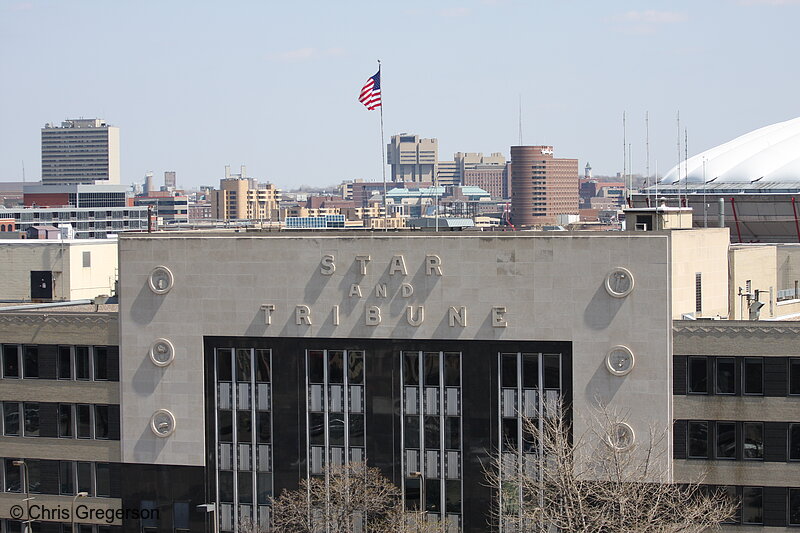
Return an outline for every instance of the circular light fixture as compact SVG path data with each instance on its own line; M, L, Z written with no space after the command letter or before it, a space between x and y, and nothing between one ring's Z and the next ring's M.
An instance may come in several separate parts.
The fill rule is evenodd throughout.
M174 415L169 410L163 409L158 409L152 416L150 420L150 426L151 430L157 437L164 438L168 437L175 431L176 425L176 421Z
M175 353L174 347L170 341L163 338L159 338L154 341L151 346L149 352L149 356L151 360L156 366L165 367L172 363L174 359Z
M621 267L616 267L606 276L605 285L607 291L612 297L621 298L625 297L633 291L634 287L634 277L628 269Z
M156 266L151 272L148 278L148 283L150 290L156 294L165 294L170 291L174 284L174 277L170 269L165 266Z
M632 447L635 441L635 434L633 428L628 424L624 422L619 422L612 425L612 426L607 437L607 444L616 451L627 451Z
M615 376L623 376L631 372L635 363L634 355L630 349L625 346L619 345L611 348L608 352L606 358L606 366L608 371Z

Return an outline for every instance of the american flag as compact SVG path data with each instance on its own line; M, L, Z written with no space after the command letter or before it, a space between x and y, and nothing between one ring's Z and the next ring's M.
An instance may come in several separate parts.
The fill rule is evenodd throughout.
M381 106L380 69L376 74L369 78L361 90L358 100L369 110L373 110Z

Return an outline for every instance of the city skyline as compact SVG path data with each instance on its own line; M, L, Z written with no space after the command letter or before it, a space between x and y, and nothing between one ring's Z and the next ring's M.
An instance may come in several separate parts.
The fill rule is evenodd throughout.
M792 39L792 24L800 10L795 0L718 0L697 5L689 2L577 2L541 5L499 0L428 3L412 2L391 6L356 2L337 7L318 2L295 5L135 4L69 3L0 1L0 72L8 82L0 91L0 181L21 181L23 160L27 182L41 179L40 130L46 122L99 117L120 128L122 183L141 182L146 171L176 171L178 187L216 184L227 166L247 165L249 174L284 188L331 185L347 179L381 180L381 149L394 133L408 132L439 140L440 159L450 159L453 152L501 152L509 159L511 146L519 143L520 97L523 145L555 145L556 157L577 158L581 169L589 161L598 176L623 171L622 112L626 111L633 172L645 173L645 111L650 115L650 173L666 173L677 161L675 112L681 112L681 143L687 128L690 156L754 129L800 115L793 94L798 75L785 67L785 59L797 45ZM385 136L380 144L378 111L368 112L357 100L359 88L377 70L376 58L382 59Z

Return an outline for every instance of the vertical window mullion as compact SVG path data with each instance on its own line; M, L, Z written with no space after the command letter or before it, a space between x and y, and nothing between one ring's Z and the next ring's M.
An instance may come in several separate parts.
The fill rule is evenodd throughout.
M440 497L440 518L444 524L446 517L446 505L445 501L446 497L446 462L445 439L445 434L447 430L446 421L446 405L445 400L446 380L444 368L445 368L445 352L440 350L439 355L439 439L438 445Z
M349 413L350 409L349 400L349 362L350 350L343 350L343 394L343 407L344 429L344 453L343 464L349 464L350 443L350 436Z

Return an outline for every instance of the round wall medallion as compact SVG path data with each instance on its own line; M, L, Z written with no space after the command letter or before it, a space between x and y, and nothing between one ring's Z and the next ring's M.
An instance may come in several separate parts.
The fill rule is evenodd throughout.
M635 434L633 428L628 424L624 422L618 422L611 427L607 438L607 444L614 449L618 451L625 451L631 448L635 441Z
M174 283L174 277L171 271L165 266L156 266L151 272L148 278L148 284L152 292L159 294L164 294L170 291Z
M164 409L160 409L152 415L150 422L150 426L153 433L157 436L163 438L170 436L175 431L176 425L176 421L174 415L168 410Z
M606 366L609 372L617 376L623 376L629 373L633 369L635 362L634 355L630 349L625 346L618 345L620 346L615 346L608 351L606 358Z
M605 288L610 295L617 298L622 298L631 293L634 288L634 279L630 271L622 267L617 267L610 272L606 277L605 284Z
M168 366L174 359L175 354L174 347L170 341L166 339L160 338L154 341L151 346L149 352L150 359L156 366L163 367Z

